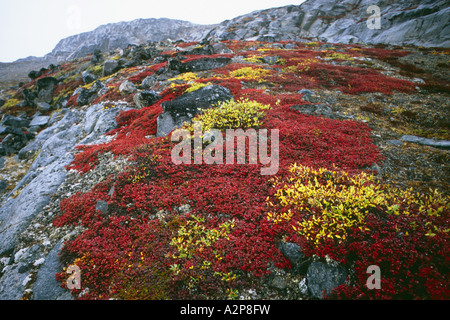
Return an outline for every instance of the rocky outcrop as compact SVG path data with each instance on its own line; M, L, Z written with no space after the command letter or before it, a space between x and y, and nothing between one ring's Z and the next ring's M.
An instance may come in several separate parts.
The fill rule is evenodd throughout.
M202 109L207 109L217 105L220 102L229 100L233 98L229 89L221 86L213 85L207 86L192 92L181 96L171 101L165 102L162 104L163 112L157 119L157 136L159 137L167 135L176 128L182 126L184 122L190 121L195 115L200 114Z
M169 39L176 40L182 38L186 40L199 40L203 39L205 33L209 31L212 26L204 25L197 25L187 21L175 20L165 18L157 19L152 18L150 19L139 19L127 22L114 23L103 25L90 32L81 33L61 40L50 54L53 56L64 57L69 60L85 56L94 53L95 49L105 52L119 48L124 48L131 44L138 45L161 41Z
M423 46L450 47L449 21L450 13L450 7L447 1L418 0L408 1L395 1L381 0L377 1L367 0L348 0L344 1L330 0L309 0L298 6L289 6L253 12L222 23L208 34L208 38L212 39L233 40L256 40L271 41L294 40L302 41L306 38L335 43L361 43L402 45L409 44ZM369 28L367 20L376 13L368 8L373 5L380 7L380 29Z
M31 247L26 245L21 238L36 216L42 212L44 207L50 203L51 197L66 179L67 171L65 167L71 163L75 146L103 142L105 138L104 134L117 126L115 118L121 110L125 110L127 105L105 109L103 104L91 105L86 111L76 110L61 110L62 119L41 132L19 152L18 158L24 160L35 157L33 162L27 173L10 193L0 208L0 257L11 256L10 260L3 258L3 268L0 280L0 299L20 299L24 294L28 283L33 275L30 271L33 265L39 266L38 260L44 262L37 275L37 289L34 293L36 299L56 299L70 297L59 286L54 277L55 271L59 269L58 255L62 242L58 242L49 252L48 244L37 239Z

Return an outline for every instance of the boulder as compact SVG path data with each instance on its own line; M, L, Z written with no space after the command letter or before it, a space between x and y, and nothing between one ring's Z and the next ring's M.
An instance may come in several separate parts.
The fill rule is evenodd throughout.
M0 180L0 192L3 192L8 186L8 182L4 180Z
M109 210L108 202L102 200L98 200L96 203L96 210L101 212L105 214L107 214Z
M28 126L30 122L29 120L18 117L13 116L9 114L5 114L2 119L1 122L2 125L7 126L15 127L17 128L26 127Z
M28 105L34 107L35 105L35 101L37 97L36 93L26 88L22 90L22 94L24 98Z
M10 155L18 153L27 143L28 141L27 137L24 135L20 135L8 134L3 140L0 144L0 156Z
M72 298L70 292L62 288L60 283L56 279L55 274L60 271L62 267L59 260L59 253L63 245L64 241L62 239L50 252L45 258L45 261L39 269L36 277L36 281L33 287L33 300L71 300Z
M33 126L37 126L41 127L47 125L50 119L50 117L48 116L37 116L30 122L30 126L33 127Z
M41 76L42 76L42 72L40 71L33 70L28 73L28 77L32 80L33 80Z
M41 112L47 112L51 110L52 109L51 105L45 102L38 102L37 105L37 110Z
M207 44L203 46L198 46L190 50L184 51L183 54L188 55L212 55L214 52L214 48L209 44Z
M442 149L449 150L450 150L450 141L446 140L439 140L431 139L409 135L403 135L400 140L407 142L416 143L422 145L424 145Z
M312 116L323 116L323 117L332 119L335 118L332 109L325 104L308 104L306 105L295 105L290 107L290 110L297 111L297 112Z
M95 76L93 76L90 72L86 71L85 70L82 74L82 79L85 84L88 84L96 80Z
M286 242L279 242L278 247L282 253L290 262L292 266L292 273L305 273L307 265L310 261L302 251L300 246L294 243Z
M45 77L37 80L36 85L37 93L38 91L37 100L39 102L45 102L50 103L52 100L52 98L54 87L58 82L57 78L51 77Z
M344 267L332 260L328 262L316 261L311 263L308 268L306 277L307 281L307 285L311 294L316 298L321 299L323 298L323 292L329 293L340 285L345 284L347 277L347 273Z
M130 80L126 80L122 82L119 87L119 90L121 94L126 95L134 92L137 90L133 82L129 81Z
M151 75L149 76L147 76L141 83L141 88L146 89L152 88L158 81L155 76Z
M179 69L180 72L193 72L204 71L223 67L230 63L232 60L231 58L223 57L219 57L215 58L207 58L199 59L183 63L182 64Z
M94 49L93 57L92 55L91 62L92 64L96 64L102 62L103 60L103 55L101 51L97 49L95 51Z
M90 98L92 97L93 93L89 90L85 88L82 88L81 91L80 91L76 101L78 106L83 106L89 104Z
M24 135L23 130L17 127L4 126L0 126L0 135L12 134L17 135Z
M214 53L219 54L233 54L234 52L230 49L227 47L225 43L220 42L212 45L214 52Z
M161 99L161 97L155 91L151 90L144 90L135 94L133 98L134 102L139 109L144 108L148 106L152 105Z
M119 65L117 61L112 59L106 61L103 66L103 77L111 75L119 70Z
M181 127L185 121L189 121L196 115L201 113L201 109L207 109L215 106L220 102L231 100L233 97L229 89L222 86L214 85L210 85L194 91L180 96L173 100L162 103L163 113L157 118L157 136L160 137L168 134L176 128Z
M179 59L173 58L169 58L167 62L166 69L170 71L180 71L183 65L183 64Z

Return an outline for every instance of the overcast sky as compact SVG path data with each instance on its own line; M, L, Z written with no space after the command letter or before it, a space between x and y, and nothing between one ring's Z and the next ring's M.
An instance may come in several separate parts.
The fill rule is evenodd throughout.
M231 18L257 10L283 6L291 4L298 5L305 1L299 0L177 0L22 0L0 0L0 62L9 62L30 56L43 56L52 51L60 39L83 32L90 31L103 24L114 22L128 21L140 18L168 18L185 20L200 24L215 24Z

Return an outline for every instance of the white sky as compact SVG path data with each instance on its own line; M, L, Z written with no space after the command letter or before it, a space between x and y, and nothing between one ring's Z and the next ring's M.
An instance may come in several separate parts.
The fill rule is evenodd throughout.
M30 56L43 56L53 50L60 39L83 32L90 31L103 24L114 22L128 21L140 18L168 18L185 20L200 24L215 24L257 10L283 6L291 4L298 5L305 1L298 0L180 0L26 0L0 0L0 62L9 62Z

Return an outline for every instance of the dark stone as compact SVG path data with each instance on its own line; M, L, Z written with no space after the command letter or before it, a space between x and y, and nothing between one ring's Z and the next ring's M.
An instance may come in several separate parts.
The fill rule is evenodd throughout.
M151 90L144 90L140 92L139 92L134 95L133 99L135 103L138 108L144 108L148 106L152 105L161 99L161 98L155 91Z
M2 99L0 99L0 107L2 107L5 103L6 101Z
M25 88L25 89L22 90L22 94L25 100L28 104L30 106L34 107L35 105L35 100L37 97L36 93L35 93L30 90Z
M20 273L24 273L28 271L29 269L30 271L31 266L30 264L26 264L22 263L20 264L19 265L18 272Z
M19 135L8 134L3 140L0 144L0 156L16 154L20 150L27 144L28 140L28 138L24 135L19 136Z
M26 127L29 125L30 121L22 118L13 116L9 114L5 114L2 119L1 122L2 125L7 126L15 127L17 128Z
M42 76L42 72L33 70L34 71L30 71L28 74L28 77L33 80L41 76Z
M231 58L222 57L219 57L215 58L206 58L194 60L189 62L183 63L179 70L181 72L195 72L209 70L223 67L227 65L231 62Z
M167 62L167 70L174 71L180 71L183 65L183 63L179 60L175 58L170 58Z
M0 135L11 134L18 135L22 135L24 134L22 129L16 127L4 126L0 126Z
M61 271L62 267L60 263L58 255L63 245L64 241L65 240L61 240L50 252L46 257L44 263L40 267L36 277L36 281L33 287L33 296L34 300L71 300L72 298L69 291L64 290L61 286L61 283L56 280L55 274Z
M93 95L91 91L87 89L83 88L80 92L78 96L76 101L78 106L83 106L88 104L92 95Z
M97 64L103 61L103 56L100 50L98 49L96 49L93 54L92 58L91 59L91 63L93 64Z
M287 286L285 281L282 277L278 276L275 276L272 280L270 286L271 284L271 287L281 291L283 291L285 290Z
M158 123L157 136L161 137L168 134L176 128L179 128L185 121L189 121L196 115L201 113L201 109L207 109L215 106L220 102L231 100L233 97L229 89L222 86L214 85L210 85L176 98L176 99L162 103L163 113L158 117L157 122Z
M141 83L141 88L146 89L153 87L158 81L154 75L149 75L151 76L147 76Z
M101 89L105 87L103 83L101 81L97 80L91 87L89 91L93 94L95 94Z
M90 73L88 71L84 71L82 74L82 79L85 84L88 84L96 80L95 76L94 76Z
M297 92L300 94L303 94L303 99L308 98L310 96L314 95L313 91L312 91L308 89L303 89Z
M8 182L3 180L0 180L0 192L4 191L8 186ZM1 159L2 159L4 158L0 158ZM3 161L4 164L4 161L3 159ZM2 165L5 166L3 165L5 164Z
M43 77L45 78L38 79L36 83L36 85L38 93L37 98L38 102L45 102L50 103L52 100L52 98L54 87L58 82L56 78L52 77Z
M292 266L292 273L298 273L302 274L306 273L307 267L310 260L301 250L300 246L294 243L286 242L279 242L278 247L282 253L290 262Z
M334 113L333 115L332 109L325 104L309 104L307 105L295 105L290 107L291 110L308 115L317 116L321 116L332 119L335 118Z
M118 71L121 68L116 60L108 60L104 63L103 70L103 77L111 75Z
M131 48L131 55L134 59L134 60L139 62L143 60L150 60L152 57L152 53L150 49L148 50L142 46L137 46L139 47L135 47Z
M58 81L56 78L52 77L43 77L45 78L38 79L36 83L36 86L38 91L49 88L53 88L54 85L58 83Z
M267 57L263 57L262 60L264 63L272 65L277 64L278 61L280 57L278 56L265 56Z
M197 47L192 49L193 50L184 51L183 54L190 55L211 55L215 53L214 48L209 44L205 44L207 45Z
M405 135L401 137L402 141L420 144L420 145L424 145L433 147L446 150L450 150L450 141L446 140L437 140L420 137L415 136L411 135Z
M162 56L158 56L154 58L152 63L155 64L163 63L164 62L168 60L167 57L160 55Z
M28 103L24 100L20 102L15 106L20 108L28 106Z
M328 295L334 289L340 285L345 283L347 278L347 274L346 270L342 266L335 262L333 263L327 263L318 261L316 262L312 262L309 267L307 273L307 281L308 287L312 295L318 299L322 299L324 290Z
M107 214L109 210L108 204L107 202L102 200L98 200L96 204L96 210L97 210L105 214Z
M45 102L40 102L38 103L37 104L37 110L42 112L46 112L51 111L52 108L51 105Z

